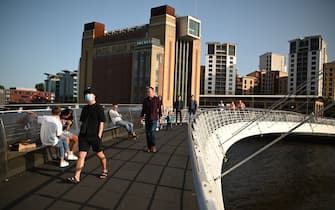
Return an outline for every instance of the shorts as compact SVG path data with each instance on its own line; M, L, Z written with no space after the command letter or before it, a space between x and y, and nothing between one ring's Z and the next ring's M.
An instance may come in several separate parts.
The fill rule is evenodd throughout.
M69 131L63 131L63 135L67 137L70 137L74 135Z
M102 139L101 139L97 136L83 136L79 135L79 151L84 151L88 152L91 146L92 148L92 150L97 153L103 151Z

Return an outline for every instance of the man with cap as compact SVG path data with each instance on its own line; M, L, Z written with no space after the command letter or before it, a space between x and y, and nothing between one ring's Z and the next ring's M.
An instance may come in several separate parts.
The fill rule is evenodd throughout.
M85 99L88 104L83 107L80 118L81 124L80 132L79 137L79 157L76 165L76 169L74 177L68 178L68 181L75 184L80 182L80 177L85 161L85 159L90 148L91 147L96 154L100 161L102 167L102 171L99 177L102 179L107 178L108 174L107 163L106 157L103 151L102 138L104 123L106 120L103 107L96 102L96 95L94 90L90 86L84 90Z

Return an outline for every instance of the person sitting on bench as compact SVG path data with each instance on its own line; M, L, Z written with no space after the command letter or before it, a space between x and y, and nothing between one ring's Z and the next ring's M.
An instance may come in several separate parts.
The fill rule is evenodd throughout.
M50 116L39 116L35 113L30 111L31 112L27 112L34 118L37 119L39 124L41 124L40 137L41 141L43 145L52 146L59 148L60 167L65 167L69 166L69 161L68 163L65 159L65 154L70 152L69 151L69 147L67 143L68 137L64 136L62 129L62 124L60 118L61 108L58 106L56 106L51 109L52 115Z
M115 125L123 127L126 129L130 138L135 138L136 136L136 134L133 129L133 123L130 122L122 119L122 115L118 112L118 105L116 104L114 104L109 112L109 115L113 125Z

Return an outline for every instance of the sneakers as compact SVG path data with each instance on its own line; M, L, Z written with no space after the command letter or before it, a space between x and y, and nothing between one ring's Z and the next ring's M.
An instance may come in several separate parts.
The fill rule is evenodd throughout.
M70 154L67 156L67 160L78 160L78 157L77 156L73 154Z
M137 136L135 132L133 133L128 135L128 138L136 138Z
M61 161L60 163L60 167L63 168L69 166L69 162L68 162L64 160L65 161Z

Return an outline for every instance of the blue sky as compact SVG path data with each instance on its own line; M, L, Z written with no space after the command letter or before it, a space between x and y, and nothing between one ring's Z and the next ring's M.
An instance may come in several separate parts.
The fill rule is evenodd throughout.
M22 87L31 88L45 79L44 72L57 73L64 69L73 70L78 69L81 47L81 41L84 23L96 21L104 23L107 31L149 23L150 8L167 4L175 8L176 14L180 16L190 15L196 17L202 21L202 65L205 65L205 43L210 41L229 42L237 43L237 65L239 75L244 75L258 68L259 56L268 51L288 55L288 40L311 35L322 35L328 45L328 61L335 61L335 29L334 25L335 15L335 0L210 0L145 0L141 1L137 0L30 0L0 0L0 7L1 30L0 37L0 84L6 87Z

